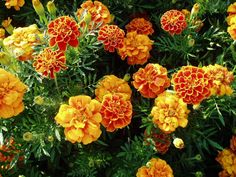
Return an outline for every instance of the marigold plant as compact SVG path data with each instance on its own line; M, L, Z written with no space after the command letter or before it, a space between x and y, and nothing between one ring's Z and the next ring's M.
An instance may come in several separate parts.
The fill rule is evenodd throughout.
M73 143L77 142L81 142L84 144L88 144L92 142L97 140L100 136L101 135L100 124L102 120L102 117L100 113L101 105L97 100L91 99L91 97L84 95L80 95L78 96L70 97L69 101L69 105L65 104L62 104L55 118L56 122L66 129L64 129L65 136L67 140Z
M22 8L25 3L25 1L23 0L6 0L5 6L9 9L12 7L14 7L15 10L19 11L20 9L21 6Z
M62 68L63 70L67 69L66 65L66 58L64 52L59 50L54 51L50 48L46 48L42 51L43 52L35 56L33 66L37 72L42 74L42 75L46 77L49 75L51 79L54 79L55 77L55 73L60 71Z
M134 81L132 83L136 89L140 92L143 97L149 98L153 98L157 97L160 93L164 92L166 88L168 88L170 85L170 80L167 75L167 69L158 64L156 64L148 63L145 68L139 68L139 69L135 74L134 72L133 77Z
M209 74L202 69L194 66L183 66L178 72L173 75L172 80L173 85L177 95L181 98L182 98L185 103L190 104L196 105L201 103L204 99L208 98L211 94L211 89L213 85L212 80Z
M110 94L119 93L123 94L128 98L126 99L130 99L132 92L131 88L130 87L126 81L117 77L114 75L106 75L99 81L95 90L96 99L102 102L104 96L107 94L112 93Z
M131 65L139 64L141 65L147 62L147 61L150 57L150 53L149 53L152 48L153 41L149 39L150 38L146 35L138 34L137 33L136 31L132 32L128 32L124 40L124 44L123 48L119 48L118 51L119 55L120 55L122 60L124 60L127 56L128 64Z
M185 16L181 11L175 10L170 10L166 12L162 15L162 16L160 20L161 21L161 25L162 29L166 31L170 34L173 35L177 34L181 34L183 30L187 27L187 24Z
M146 165L139 168L137 173L136 176L137 177L174 177L173 172L171 168L166 162L166 161L159 158L152 158Z
M151 111L152 120L154 124L158 126L163 132L168 133L174 132L177 127L186 127L188 122L188 115L190 111L187 108L187 104L183 102L184 101L175 94L168 92L164 92L158 96L155 100L155 103Z
M151 22L146 20L143 18L135 18L130 22L125 26L125 27L128 33L129 32L136 31L138 35L139 34L150 35L154 32L152 25L152 23Z
M23 97L27 89L27 86L23 83L17 77L3 69L0 68L0 118L10 118L17 115L23 111L24 110Z
M73 47L77 47L79 44L78 38L80 35L79 27L76 21L72 18L68 16L61 16L52 21L48 24L48 34L50 38L49 45L52 46L58 45L58 48L63 51L65 51L67 47L68 44Z
M113 52L118 48L122 48L124 44L124 38L125 34L124 31L117 26L115 25L105 25L99 29L98 35L97 39L103 43L104 44L104 48L106 51Z

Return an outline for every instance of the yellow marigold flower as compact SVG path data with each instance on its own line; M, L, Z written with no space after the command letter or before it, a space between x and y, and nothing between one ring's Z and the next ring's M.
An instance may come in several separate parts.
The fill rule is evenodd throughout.
M218 161L221 165L224 171L226 171L223 173L228 173L230 177L231 176L236 176L236 155L232 150L228 149L224 149L223 151L219 152L218 156L216 157L216 161Z
M232 3L234 4L230 4L227 10L228 14L231 15L236 14L236 2Z
M39 30L37 26L37 25L34 24L27 27L21 27L14 29L13 34L4 39L3 42L4 45L8 51L10 53L15 57L20 60L23 61L32 59L33 57L32 55L34 51L33 47L38 45L42 43L42 35Z
M119 48L118 51L119 55L120 55L122 60L123 60L127 57L129 66L130 65L141 64L141 65L147 62L147 61L150 57L150 53L149 53L152 48L153 41L149 39L149 38L147 35L139 34L138 35L136 31L132 32L129 32L124 40L124 44L123 48Z
M6 0L5 6L9 9L12 7L16 8L14 9L18 11L19 11L21 6L22 8L25 3L25 1L23 0Z
M232 137L230 141L230 146L231 150L235 152L236 154L236 135L232 136Z
M9 16L7 19L2 21L2 25L6 30L9 34L12 34L14 28L13 27L11 24L12 20Z
M5 30L2 28L0 28L0 40L5 38Z
M87 24L89 27L89 29L94 29L99 28L104 25L110 23L112 18L108 9L105 5L98 1L94 1L88 0L81 4L80 8L76 12L78 19L82 19L89 14L91 20L87 21L90 24ZM86 25L86 22L85 21L81 23L80 26L83 27Z
M173 141L174 146L179 149L185 148L184 147L184 141L180 138L175 138Z
M125 28L127 29L127 33L128 32L136 31L137 33L138 34L151 35L154 31L152 27L152 23L148 21L143 18L134 18L131 22L126 25Z
M236 23L233 24L227 28L227 31L230 35L233 40L236 40Z
M187 108L187 104L183 102L183 100L176 95L172 93L166 92L164 92L158 96L155 100L155 104L153 108L152 109L151 114L153 123L157 125L163 132L168 133L174 132L176 128L180 126L184 128L187 125L188 121L188 115L190 111Z
M159 158L152 158L147 164L146 166L143 166L139 168L137 174L136 172L136 177L174 177L173 172L171 168L166 162L166 161Z
M116 93L120 93L125 95L127 99L130 99L132 92L131 88L130 87L126 81L117 77L114 75L106 75L98 82L97 87L95 90L96 99L101 102L102 102L104 95L111 93L112 94Z
M235 14L228 16L226 19L226 20L229 26L230 25L236 24L236 14Z
M230 95L233 93L233 89L230 86L231 83L233 82L234 78L233 72L229 72L227 68L217 64L213 65L210 65L206 67L203 67L203 68L209 75L211 79L212 81L213 79L213 86L211 89L213 95L216 95L221 96L227 94L225 95Z
M102 122L102 117L100 113L101 105L97 100L91 99L91 97L84 95L80 95L78 96L70 97L69 101L69 105L64 104L60 106L59 112L58 113L55 118L56 122L65 128L64 131L67 140L73 143L77 142L81 142L84 144L88 144L92 142L97 140L101 134L100 126L101 120Z
M167 69L158 64L156 64L148 63L145 68L140 68L137 72L133 74L133 78L134 80L132 83L136 89L140 92L143 97L150 98L156 98L160 93L164 92L165 89L170 86L170 80L167 75Z
M18 78L3 69L0 69L0 118L10 118L17 115L23 111L24 110L23 99L24 93L26 92L27 86L21 82Z

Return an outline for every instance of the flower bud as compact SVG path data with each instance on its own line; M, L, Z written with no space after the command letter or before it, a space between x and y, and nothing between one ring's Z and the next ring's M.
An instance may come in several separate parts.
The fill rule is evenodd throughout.
M24 141L31 141L33 138L33 134L31 132L27 132L23 134L23 137Z
M192 15L196 16L199 11L200 7L200 4L199 3L195 3L193 6L193 8L191 10L191 16L194 16Z
M46 24L47 22L47 18L46 20L45 12L44 8L42 4L39 0L32 0L32 3L35 10L38 15L39 15L41 23L43 20Z
M201 155L199 154L198 153L195 157L195 158L197 161L201 161L202 159Z
M87 25L91 22L91 15L88 11L84 16L84 20Z
M196 177L203 177L203 173L201 171L197 171L195 174Z
M173 143L176 148L180 149L184 148L184 143L182 139L180 138L175 138L173 141Z
M127 81L128 82L129 81L131 76L129 76L131 75L127 73L126 75L125 73L125 77L124 75L123 80Z
M49 142L53 142L54 141L54 137L50 135L49 135L47 139Z
M44 102L44 98L40 96L36 96L35 98L34 96L34 103L38 105L42 105Z
M56 16L56 13L57 9L54 3L54 1L48 1L47 6L46 4L48 12L54 17Z
M8 19L2 21L2 25L6 30L9 34L12 34L14 29L12 25L11 24L12 20L9 16Z

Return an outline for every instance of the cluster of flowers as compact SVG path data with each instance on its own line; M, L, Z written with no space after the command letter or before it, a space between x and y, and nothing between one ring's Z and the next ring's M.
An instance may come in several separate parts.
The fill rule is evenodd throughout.
M219 153L216 159L219 162L223 169L224 170L219 173L219 177L232 177L236 176L236 136L233 136L230 141L230 148L227 148L220 152Z
M228 7L227 13L228 12L227 22L229 26L227 30L230 35L232 39L236 40L236 2L232 4Z

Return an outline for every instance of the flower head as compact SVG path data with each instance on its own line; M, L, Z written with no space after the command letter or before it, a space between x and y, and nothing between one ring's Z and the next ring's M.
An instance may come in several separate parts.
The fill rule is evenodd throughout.
M233 15L236 14L236 2L235 2L231 4L230 4L227 10L227 11L229 15Z
M96 99L101 102L102 102L104 95L111 93L111 94L118 93L124 94L127 98L128 99L130 99L132 92L130 87L126 81L117 77L114 75L107 75L103 77L103 79L98 82L97 87L95 90Z
M23 0L6 0L5 6L9 9L12 7L16 8L14 9L18 11L19 11L21 6L22 8L25 3L25 1Z
M68 16L61 16L52 21L48 24L48 32L50 39L49 44L50 46L54 46L57 44L59 49L65 51L67 47L67 43L68 44L73 47L77 47L79 43L77 38L80 36L79 28L76 21L72 18Z
M175 138L173 141L174 146L179 149L185 148L184 147L184 141L180 138Z
M168 33L172 35L177 34L181 34L183 30L187 27L187 24L185 16L181 11L175 10L170 10L166 12L162 15L160 22L161 20L161 25L162 29L168 32Z
M0 29L0 40L5 38L5 29L1 28Z
M128 60L128 64L130 65L141 64L141 65L147 62L147 61L150 57L150 53L149 53L152 48L153 41L149 39L150 38L146 35L139 34L138 35L136 31L132 32L129 32L124 40L124 45L123 47L118 49L118 52L121 57L122 60L124 60L127 56Z
M4 39L3 42L4 45L8 51L10 53L15 57L20 60L23 61L32 59L33 57L32 55L34 51L33 47L38 45L42 43L42 35L39 30L37 26L35 24L27 27L21 27L14 29L13 34Z
M176 95L172 93L166 92L164 92L158 96L155 100L155 104L153 108L152 109L151 114L153 123L159 127L163 132L168 133L174 132L176 128L180 126L184 128L187 125L188 121L188 115L190 111L187 108L187 104L183 102L183 100Z
M185 103L194 105L198 104L202 101L207 98L211 95L211 89L213 85L212 81L208 73L206 72L201 68L200 68L193 66L183 66L178 72L174 74L172 78L172 82L174 85L174 89L179 97L182 98Z
M138 173L137 171L136 177L174 177L173 172L171 168L166 162L166 161L159 158L152 158L147 164L146 166L143 166L138 169Z
M153 98L157 97L160 93L164 92L165 89L170 86L170 80L167 75L167 69L158 64L154 64L148 63L145 68L140 68L137 72L133 74L133 78L134 80L132 83L136 89L140 92L143 97L149 98Z
M213 81L213 86L211 90L213 95L217 95L221 96L226 94L227 95L231 95L233 91L233 90L230 86L231 83L233 82L234 78L233 72L229 72L227 68L217 64L213 65L210 65L206 67L203 67L204 71L208 73L210 77Z
M127 32L129 32L136 31L137 33L138 34L151 35L154 31L152 27L152 23L148 21L143 18L134 18L130 23L125 26L126 30L127 28Z
M230 35L233 40L236 40L236 23L231 25L227 28L227 31Z
M18 78L3 69L0 69L0 118L10 118L17 115L23 111L24 110L23 99L24 93L26 92L27 86L21 82Z
M105 5L98 1L91 2L93 1L90 0L88 0L81 4L81 8L78 9L76 13L78 17L78 19L81 19L88 14L90 14L91 18L91 19L88 23L89 29L95 29L100 27L111 22L112 19L110 13L108 9ZM86 24L86 22L82 22L81 25L83 28Z
M64 52L59 50L55 51L54 51L50 48L45 48L42 53L38 54L34 59L34 61L33 66L34 66L36 71L42 74L42 75L46 77L50 74L50 78L54 79L55 77L55 72L59 72L62 68L63 70L67 69L66 65L66 60Z
M236 154L236 135L232 136L232 137L230 141L230 146L231 150L235 152Z
M102 117L100 113L101 105L97 100L91 99L91 97L84 95L80 95L78 96L70 97L69 101L69 105L65 104L61 105L58 113L55 118L56 122L66 129L64 129L64 132L67 140L73 143L77 142L81 142L84 144L88 144L92 142L97 140L101 134L100 126L101 120L102 122Z
M104 44L105 51L106 50L110 52L114 52L116 48L122 48L124 43L124 38L125 34L124 31L117 26L115 25L104 25L104 26L100 28L98 34L98 38L96 38Z
M120 129L123 128L129 124L130 124L132 116L132 105L129 99L128 101L126 97L122 94L116 93L113 94L106 94L103 98L101 111L100 112L102 116L102 124L106 129L108 132L112 132L116 130L116 129Z

